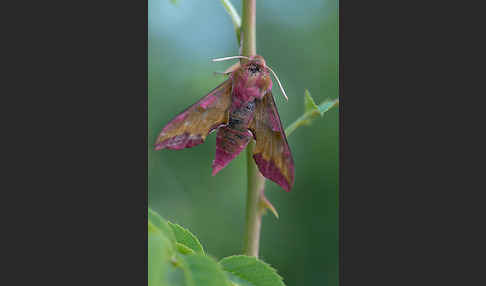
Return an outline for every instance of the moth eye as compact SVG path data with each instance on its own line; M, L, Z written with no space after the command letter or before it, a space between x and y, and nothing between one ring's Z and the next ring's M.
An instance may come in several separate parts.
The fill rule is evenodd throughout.
M255 64L251 64L248 68L248 70L252 73L256 73L261 71L260 66Z

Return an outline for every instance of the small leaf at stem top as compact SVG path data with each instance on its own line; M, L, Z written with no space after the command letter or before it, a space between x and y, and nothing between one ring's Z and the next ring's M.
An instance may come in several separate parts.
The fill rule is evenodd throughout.
M339 105L339 99L327 99L322 102L318 105L316 105L308 90L305 90L304 105L305 103L305 112L296 120L288 126L285 130L286 135L289 136L299 127L305 125L310 125L312 121L315 117L322 116L329 110L333 107Z
M331 100L332 99L326 99L326 100L322 102L322 103L318 105L318 109L320 113L321 116L323 116L325 112L326 112L333 107L339 103L339 99L335 99Z
M318 107L316 104L309 91L306 88L305 93L305 99L304 97L305 104L305 113L309 112L313 112L317 111L318 113Z

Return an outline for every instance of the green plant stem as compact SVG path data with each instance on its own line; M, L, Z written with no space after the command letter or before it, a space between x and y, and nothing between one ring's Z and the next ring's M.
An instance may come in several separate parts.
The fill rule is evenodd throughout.
M243 0L243 5L242 34L243 38L242 49L242 55L247 56L251 56L256 55L256 0Z
M263 193L265 184L265 179L259 171L253 159L253 152L254 142L248 143L247 152L247 175L248 185L247 198L246 217L245 246L244 253L249 256L253 256L258 257L259 251L260 232L263 213L263 209L261 206L261 197Z
M263 213L263 209L260 204L261 196L264 190L265 179L259 171L253 159L253 154L254 142L250 142L247 147L247 188L246 222L244 242L244 253L245 255L258 257L261 223ZM242 43L242 55L250 57L256 54L256 0L243 0L242 27L241 31L243 40Z
M240 40L241 20L241 19L233 5L231 4L230 0L221 0L223 6L231 18L234 26L238 45L242 44L241 43Z
M307 112L302 115L295 121L286 128L285 131L286 136L288 137L299 127L306 124L307 121L312 117L312 113L311 112Z

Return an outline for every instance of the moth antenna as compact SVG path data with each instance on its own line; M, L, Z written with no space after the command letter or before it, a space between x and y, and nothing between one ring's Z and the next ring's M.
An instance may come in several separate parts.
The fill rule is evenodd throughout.
M278 84L282 92L282 93L287 101L288 101L288 97L287 96L279 79L274 71L268 66L267 67L272 73L277 81Z
M212 59L213 62L217 62L222 61L234 59L241 59L241 58L249 60L249 57L243 56L229 56L231 57L226 57L222 58Z

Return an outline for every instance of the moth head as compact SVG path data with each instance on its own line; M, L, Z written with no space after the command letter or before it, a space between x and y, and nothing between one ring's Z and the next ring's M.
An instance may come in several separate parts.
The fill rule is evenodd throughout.
M263 72L268 73L267 67L263 58L264 57L258 56L260 55L256 55L251 57L250 57L247 63L245 64L244 69L251 75L255 75L259 74Z
M246 63L246 68L250 76L251 75L262 75L266 76L267 75L271 72L277 81L278 84L281 90L284 97L288 100L288 98L279 79L276 74L270 67L266 65L265 61L262 56L258 55L256 55L249 58L247 64Z
M261 55L255 55L250 57L242 56L233 56L215 59L211 60L215 62L228 60L233 59L245 59L248 61L241 66L244 72L251 76L259 76L261 75L266 76L270 71L276 79L284 97L288 100L288 98L285 92L281 83L276 74L270 67L266 65L265 61Z

